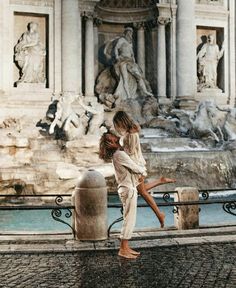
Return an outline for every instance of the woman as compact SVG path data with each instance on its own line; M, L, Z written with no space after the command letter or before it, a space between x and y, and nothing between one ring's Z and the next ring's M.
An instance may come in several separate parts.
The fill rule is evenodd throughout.
M135 163L141 166L146 170L146 162L142 154L139 136L140 126L131 119L126 112L122 111L118 111L113 117L113 121L114 127L119 134L122 135L123 145L124 150L131 158ZM150 206L158 218L161 226L163 229L164 225L165 213L161 212L152 196L147 191L151 189L158 185L175 182L176 180L174 179L162 177L153 181L149 184L144 184L145 177L136 176L139 182L137 189L139 193L145 200Z

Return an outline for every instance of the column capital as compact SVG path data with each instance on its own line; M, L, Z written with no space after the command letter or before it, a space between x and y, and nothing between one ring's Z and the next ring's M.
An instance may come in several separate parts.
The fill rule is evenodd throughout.
M98 27L99 26L103 23L102 19L97 17L96 16L93 20L93 22L94 26Z
M96 16L94 12L88 11L83 11L82 13L81 11L81 16L85 18L87 20L93 20L95 17Z
M146 28L146 22L137 22L133 24L134 28L136 28L138 30L144 29L143 30Z
M172 19L170 17L158 16L156 20L156 24L159 25L166 25L172 22Z

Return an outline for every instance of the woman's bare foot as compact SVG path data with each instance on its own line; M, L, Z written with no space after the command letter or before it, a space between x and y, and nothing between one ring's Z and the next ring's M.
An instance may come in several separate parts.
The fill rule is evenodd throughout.
M171 183L177 182L176 181L176 179L171 178L161 177L160 180L162 184Z
M139 256L137 255L131 254L131 252L127 250L122 250L120 249L118 253L118 256L128 259L135 259Z
M140 255L140 252L136 251L131 248L129 248L128 251L132 254L138 256Z
M165 215L163 212L161 212L158 218L160 222L161 228L163 228L164 227Z

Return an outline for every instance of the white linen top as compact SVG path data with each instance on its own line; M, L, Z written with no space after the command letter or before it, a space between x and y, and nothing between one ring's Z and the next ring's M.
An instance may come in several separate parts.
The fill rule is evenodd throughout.
M128 156L126 152L118 150L113 154L112 162L115 172L115 177L118 184L118 188L121 187L136 188L136 187L139 183L137 175L142 175L144 174L146 170L144 167L137 164Z

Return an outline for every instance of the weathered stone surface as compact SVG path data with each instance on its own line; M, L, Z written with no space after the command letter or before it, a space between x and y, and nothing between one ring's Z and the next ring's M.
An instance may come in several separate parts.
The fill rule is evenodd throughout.
M23 288L27 287L36 288L41 287L62 288L75 288L79 287L88 288L114 288L147 287L174 288L178 287L185 288L198 288L203 287L212 288L221 287L234 288L236 279L235 256L236 247L236 243L205 243L205 244L162 247L157 246L143 249L139 249L142 253L140 257L133 261L125 261L117 257L117 250L92 251L66 252L61 249L61 252L44 253L40 251L36 253L18 253L9 250L8 252L0 255L1 286L5 287L16 287ZM46 245L41 243L42 248Z
M170 151L153 153L145 153L144 155L147 162L147 169L149 173L149 177L158 175L162 175L174 178L176 179L176 185L170 184L165 185L165 188L172 188L175 186L187 186L198 187L199 189L218 188L223 188L232 187L235 181L233 168L232 155L230 151L215 150L207 151Z
M178 213L174 213L175 224L177 228L181 230L186 229L194 229L199 228L199 206L197 205L190 205L186 206L178 206ZM197 188L191 187L177 187L176 189L177 193L173 195L176 203L177 202L199 201L199 192Z

